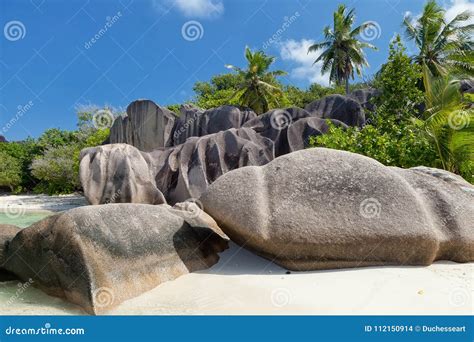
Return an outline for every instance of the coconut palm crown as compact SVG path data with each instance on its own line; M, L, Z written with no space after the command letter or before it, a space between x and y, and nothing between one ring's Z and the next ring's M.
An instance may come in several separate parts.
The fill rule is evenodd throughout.
M243 81L238 87L237 91L231 98L238 97L239 102L242 106L246 106L254 110L258 115L266 112L270 109L279 106L279 97L282 96L282 92L276 80L276 76L286 75L286 72L280 70L274 71L268 71L275 60L275 57L266 55L263 51L258 51L252 52L249 47L245 47L245 55L248 65L246 71L240 68L232 65L226 65L226 67L235 71L242 76Z
M433 76L444 76L449 73L463 75L474 75L474 56L473 51L474 43L472 39L474 31L474 24L467 24L474 14L466 10L456 16L448 22L445 18L446 10L437 4L435 0L430 0L425 4L422 15L415 19L409 15L405 17L403 24L405 28L407 37L414 42L419 51L417 55L413 56L414 61L420 65L426 65Z
M345 5L340 5L333 15L333 27L326 26L323 31L325 39L323 42L313 44L309 47L308 52L316 52L322 49L323 51L314 62L314 64L322 60L322 66L321 70L323 74L330 72L329 80L337 85L345 84L347 94L349 91L349 79L354 77L354 70L358 75L362 75L362 67L369 66L363 50L365 48L378 49L376 47L366 42L361 41L356 37L375 24L368 22L353 28L355 17L354 9L349 10Z

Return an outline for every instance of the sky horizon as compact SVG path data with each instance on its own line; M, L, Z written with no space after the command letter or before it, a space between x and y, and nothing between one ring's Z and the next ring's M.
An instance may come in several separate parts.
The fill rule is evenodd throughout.
M374 22L373 29L364 33L361 38L378 47L378 51L365 50L370 67L364 69L364 76L372 76L387 58L389 42L397 32L403 36L402 21L407 12L416 17L421 11L426 0L366 0L344 1L306 0L243 0L102 0L98 1L80 0L65 1L55 0L0 0L0 22L3 28L0 46L0 134L12 141L38 136L48 128L75 129L77 122L75 108L82 105L107 105L123 109L132 101L141 98L151 99L160 105L182 103L193 98L192 86L198 81L207 81L216 74L231 72L223 66L229 64L245 67L244 48L260 49L278 58L273 68L287 71L288 75L280 79L284 83L306 88L313 83L328 84L328 77L320 73L319 65L311 65L318 54L306 54L308 46L315 41L322 41L322 28L332 24L332 14L341 2L356 10L356 26L368 21ZM447 10L447 18L467 9L474 10L474 2L469 0L438 0ZM407 44L407 52L414 55L415 51L411 44Z

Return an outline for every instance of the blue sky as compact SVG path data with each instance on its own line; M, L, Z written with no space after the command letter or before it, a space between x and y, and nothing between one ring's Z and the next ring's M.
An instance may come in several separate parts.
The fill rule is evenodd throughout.
M0 132L10 140L24 139L28 136L38 137L46 128L74 129L77 123L75 109L80 105L95 104L124 108L132 101L139 98L147 98L164 105L183 102L193 97L192 86L197 81L203 81L218 73L228 72L224 64L245 65L243 50L246 45L260 49L278 57L275 67L290 72L283 82L305 88L313 82L326 83L328 78L321 75L317 66L310 66L317 54L308 56L305 50L312 41L321 39L322 28L332 22L332 13L340 2L356 8L357 24L369 21L376 22L375 31L366 32L364 38L379 48L378 52L366 51L370 66L364 71L368 75L375 73L386 58L389 40L398 32L402 32L401 22L407 12L417 15L421 10L425 0L366 0L344 1L312 0L113 0L0 0L0 24L3 30L0 40ZM441 2L448 10L448 15L474 6L474 2L467 0L446 0Z

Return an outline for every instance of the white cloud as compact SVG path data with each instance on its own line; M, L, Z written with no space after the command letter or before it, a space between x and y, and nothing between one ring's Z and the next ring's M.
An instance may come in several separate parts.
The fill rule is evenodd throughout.
M307 39L303 39L299 41L290 40L280 43L280 55L282 60L291 62L294 64L294 68L290 72L290 77L324 85L329 85L329 74L321 75L321 61L313 65L314 60L320 55L321 51L314 52L308 54L308 48L315 42Z
M224 10L224 6L222 0L152 0L153 6L161 12L166 12L173 9L177 10L186 17L199 18L206 18L217 17L223 14Z
M468 10L472 12L474 15L474 2L469 0L450 0L448 4L445 6L446 10L445 18L448 21L452 20L456 15L463 12L464 11ZM467 21L462 24L462 25L469 24L474 24L474 17Z

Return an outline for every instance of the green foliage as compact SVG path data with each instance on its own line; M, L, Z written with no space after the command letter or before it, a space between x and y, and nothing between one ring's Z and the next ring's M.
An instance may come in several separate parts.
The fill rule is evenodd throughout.
M435 147L443 168L449 171L461 174L465 178L470 182L474 182L474 110L470 109L470 104L463 103L459 88L459 81L449 76L441 77L432 77L427 67L425 71L426 97L426 129Z
M77 145L73 144L54 147L47 147L43 154L35 159L34 160L31 167L33 175L41 181L39 185L34 190L38 192L44 192L51 194L69 193L74 191L79 187L78 172L78 166L74 157L77 152Z
M171 105L167 105L166 108L171 111L175 113L175 114L179 116L180 112L180 106L182 105L178 104L173 104Z
M31 175L30 168L32 161L36 156L40 154L42 150L34 139L30 138L20 142L16 142L2 143L1 150L16 160L20 164L20 169L19 176L21 180L19 186L23 189L30 189L36 184L38 180Z
M330 72L330 80L336 83L336 85L340 85L345 81L346 89L346 93L349 93L349 79L354 77L354 70L358 75L362 75L362 67L368 65L363 49L368 48L376 50L376 47L366 42L359 41L357 37L365 30L374 24L367 22L355 28L352 27L355 20L355 13L354 9L348 10L345 5L339 5L333 16L333 28L326 26L323 31L325 38L323 42L314 44L308 48L308 52L316 52L323 48L323 51L315 61L314 64L322 60L322 74Z
M278 107L282 107L281 100L283 93L279 86L275 85L277 76L281 76L287 73L280 70L270 72L269 68L275 62L275 57L266 55L263 51L252 52L247 46L245 50L245 55L248 65L246 71L240 68L232 65L226 65L227 68L232 69L237 72L242 81L237 87L237 91L231 96L231 99L238 99L238 104L253 109L258 115L266 112L270 109Z
M0 152L0 187L8 187L12 192L21 190L20 184L22 180L21 177L21 165L18 159L13 157L6 152L2 149ZM5 143L0 143L2 147Z
M210 82L197 82L193 88L196 95L194 100L194 104L201 108L207 109L225 105L239 105L239 98L232 98L242 81L241 75L237 74L221 74L211 78ZM327 87L314 83L308 89L304 90L292 85L283 86L278 80L274 79L271 81L274 86L282 89L282 93L279 103L279 107L290 107L294 106L303 108L312 101L320 99L326 95L337 94L345 94L344 87ZM369 86L364 83L356 83L350 86L351 91L353 90L366 88ZM179 112L179 104L174 107L167 107L177 113Z
M374 82L374 87L382 93L373 100L379 109L377 115L387 115L396 117L400 119L407 119L416 116L418 113L417 105L423 102L423 94L417 86L422 76L421 67L415 64L411 64L410 59L406 54L399 35L390 44L388 62L382 66L381 70Z
M78 129L74 131L69 131L57 129L48 129L37 139L29 138L20 142L1 143L0 156L0 186L9 187L12 191L29 190L51 194L69 193L80 189L78 177L80 152L83 148L100 145L109 137L109 129L96 129L93 121L94 115L100 108L96 106L86 106L78 109ZM109 108L105 108L111 111L114 116L118 114L116 110Z
M53 128L47 130L40 136L36 142L38 147L42 150L52 147L57 147L74 143L76 143L78 140L76 132L57 129L58 128Z
M384 120L383 122L379 119L376 125L367 125L360 129L356 127L350 127L346 129L341 127L337 127L330 123L330 130L324 135L309 138L311 147L323 147L347 151L364 155L373 158L377 160L385 165L402 167L407 168L422 165L433 166L436 162L436 154L433 146L426 136L422 123L417 121L400 123L393 120Z
M474 30L474 25L468 23L473 16L473 13L466 11L455 16L451 21L447 22L445 19L446 10L434 0L429 0L425 5L421 16L415 19L410 16L405 17L404 22L407 37L413 41L419 50L419 54L413 57L417 64L427 66L431 74L437 77L449 74L463 74L474 75L474 52L473 48L474 44L472 39Z

